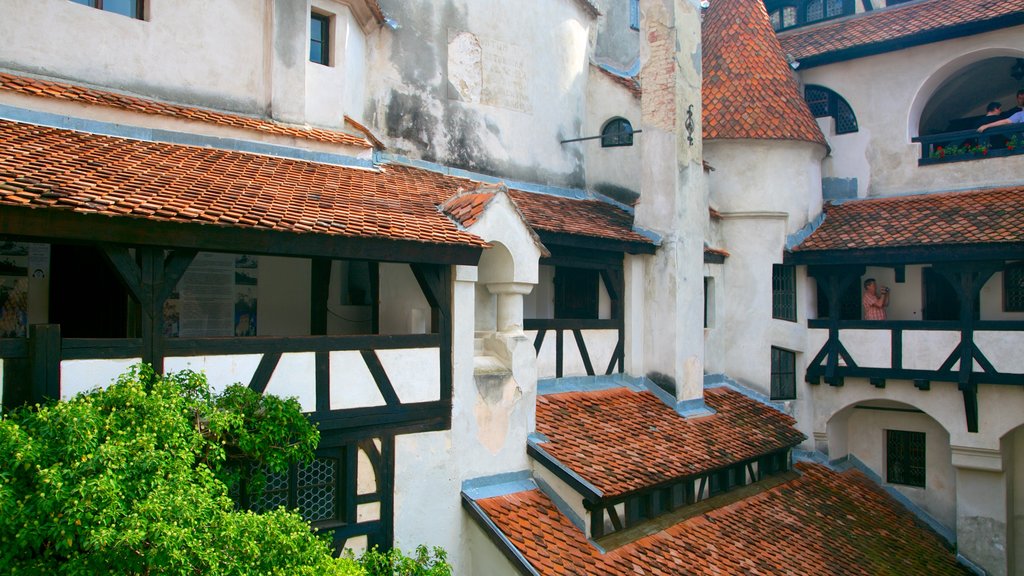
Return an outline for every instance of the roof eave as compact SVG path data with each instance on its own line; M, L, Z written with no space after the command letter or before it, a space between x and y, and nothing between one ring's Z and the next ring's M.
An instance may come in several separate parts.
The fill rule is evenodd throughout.
M1024 24L1024 12L1005 15L979 22L973 22L932 30L925 31L895 39L865 44L803 57L797 56L801 70L895 51L932 43L983 33Z
M132 245L296 257L317 257L405 262L422 262L457 265L476 265L484 247L470 244L438 243L401 239L344 236L314 232L303 233L210 223L161 221L135 216L114 216L53 208L0 206L0 234L32 241L58 241L79 243Z
M798 265L893 265L918 264L963 261L982 261L1019 259L1024 252L1024 241L1017 242L964 244L943 244L923 246L896 246L815 250L796 250L784 253L784 263Z

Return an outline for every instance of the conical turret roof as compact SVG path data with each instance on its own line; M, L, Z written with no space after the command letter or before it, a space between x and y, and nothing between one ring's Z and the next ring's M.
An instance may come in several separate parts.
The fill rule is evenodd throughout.
M825 144L825 139L806 105L772 28L762 0L712 0L705 12L702 28L703 38L703 137L708 140L723 139L763 139L809 141Z

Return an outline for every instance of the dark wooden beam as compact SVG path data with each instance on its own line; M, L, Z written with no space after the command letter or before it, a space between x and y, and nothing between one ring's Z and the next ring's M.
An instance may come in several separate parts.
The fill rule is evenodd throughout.
M61 372L60 368L61 354L61 347L60 326L55 324L41 324L29 326L28 355L30 364L33 402L43 402L47 400L56 400L60 398L61 382Z
M324 258L312 258L311 262L310 309L310 335L327 335L327 322L329 289L332 261Z
M1008 260L1019 259L1024 250L1024 242L1009 242L1005 243L989 243L925 246L893 247L881 248L803 251L786 252L783 259L785 264L804 265L865 265L887 267L898 265L974 261Z
M356 237L313 233L298 233L215 224L167 222L135 217L115 217L64 210L2 206L0 210L0 235L32 241L95 244L113 244L186 249L205 251L300 257L316 257L397 262L427 262L453 264L477 265L483 247L461 244L436 244L419 241Z
M653 243L626 241L617 239L583 236L537 230L538 235L545 246L551 250L554 245L566 247L584 248L623 253L636 254L654 254L657 247Z
M360 352L368 369L386 404L390 406L400 406L401 402L395 390L375 351L371 350L364 350Z

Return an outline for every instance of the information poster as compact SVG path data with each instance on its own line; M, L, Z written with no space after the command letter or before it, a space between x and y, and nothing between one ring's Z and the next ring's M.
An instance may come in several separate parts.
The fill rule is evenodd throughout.
M0 246L0 337L6 338L23 337L27 336L28 288L28 260L29 252L27 243L3 242Z
M178 284L176 291L164 305L164 332L165 336L198 337L252 336L257 335L258 258L253 256L210 253L200 253L195 258Z

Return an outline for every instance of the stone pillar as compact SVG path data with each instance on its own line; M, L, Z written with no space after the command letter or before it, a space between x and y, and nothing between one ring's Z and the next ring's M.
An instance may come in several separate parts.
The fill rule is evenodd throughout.
M523 297L532 290L534 284L519 282L487 283L487 288L490 293L496 295L497 302L496 311L496 327L499 332L511 334L523 334Z
M677 400L699 409L703 404L703 249L708 223L708 203L702 165L701 121L701 86L700 9L696 0L641 0L641 81L644 88L641 101L643 134L639 139L643 164L640 198L636 207L636 226L659 233L662 242L655 255L645 260L643 366L647 376L664 385L674 387Z
M269 47L271 104L270 115L277 121L300 124L305 123L306 66L309 55L309 33L308 29L310 16L308 3L301 0L276 1L272 2L271 37L272 46Z
M1008 517L1008 511L1012 509L1012 495L1002 453L996 450L952 446L952 463L956 470L957 546L958 553L993 576L1006 576L1010 574L1012 517Z

